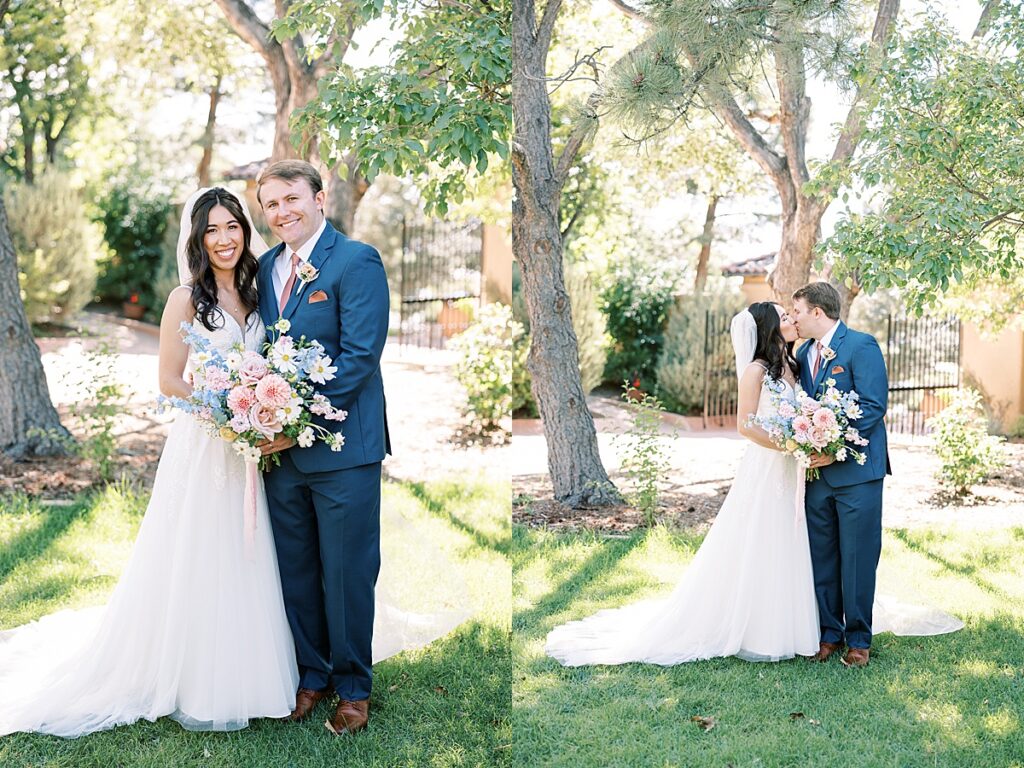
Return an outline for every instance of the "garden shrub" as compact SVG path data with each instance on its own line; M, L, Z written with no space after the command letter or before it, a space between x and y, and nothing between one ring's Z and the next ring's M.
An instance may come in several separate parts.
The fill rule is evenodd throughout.
M703 406L704 380L705 319L707 310L729 316L739 311L747 304L738 289L723 289L718 291L679 297L669 310L663 346L656 367L658 391L667 409L682 413L698 410ZM736 380L731 376L724 379L733 387ZM734 364L731 356L727 361L730 366Z
M38 322L71 316L81 310L92 298L96 283L96 261L102 250L102 241L96 227L85 214L81 193L73 188L67 174L49 169L37 176L33 184L11 183L3 190L11 237L17 259L21 294L29 321Z
M512 403L512 341L521 327L512 317L511 307L496 302L480 309L477 322L453 339L451 347L461 353L455 367L455 376L466 392L467 398L464 413L470 433L481 435L504 431L501 421L510 415Z
M159 274L164 253L163 241L174 208L166 195L138 191L126 184L120 183L111 187L109 193L100 203L101 212L100 221L103 227L105 240L112 253L111 257L102 264L96 289L102 298L114 301L125 301L134 295L138 297L138 302L147 307L154 307L158 299L155 285ZM158 298L161 303L166 299L165 295Z
M942 463L937 477L941 483L957 495L969 494L971 486L980 483L1006 463L1001 445L1003 438L988 434L988 427L980 393L972 388L958 389L950 399L950 404L927 422L932 431L933 450Z
M611 338L603 379L617 383L627 379L634 383L638 378L640 389L653 391L656 380L656 365L662 348L668 311L672 303L678 280L676 268L670 265L655 265L630 258L616 265L608 276L608 281L600 295L600 308L607 321L607 331Z

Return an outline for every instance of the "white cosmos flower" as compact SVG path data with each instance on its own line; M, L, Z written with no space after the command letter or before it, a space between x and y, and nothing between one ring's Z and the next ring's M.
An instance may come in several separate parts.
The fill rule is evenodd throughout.
M333 379L338 367L331 365L332 360L326 356L318 357L309 370L309 379L318 384L323 384Z
M290 321L282 317L275 323L274 328L283 334L288 333L291 327Z
M277 410L276 415L278 419L282 424L287 425L293 423L301 417L302 411L302 406L303 402L301 398L293 398L281 408Z
M280 372L289 374L297 372L297 354L293 347L287 346L283 347L279 347L275 344L270 353L270 357L271 361Z
M232 351L225 355L225 363L229 371L236 371L240 367L243 360L243 357L241 353L236 351Z

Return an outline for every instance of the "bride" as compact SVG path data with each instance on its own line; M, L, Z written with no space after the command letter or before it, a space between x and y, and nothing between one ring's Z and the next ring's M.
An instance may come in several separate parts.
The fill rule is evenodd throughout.
M620 608L603 610L588 618L558 626L548 635L545 652L565 666L643 662L666 665L733 655L749 661L775 661L816 654L819 646L819 627L806 522L798 489L804 478L794 459L780 451L762 428L745 424L751 415L765 415L770 407L772 388L795 402L798 367L791 350L798 331L779 305L763 301L736 315L731 328L739 381L738 429L750 442L737 470L735 480L708 534L676 588L667 598L634 603ZM964 626L958 620L940 612L881 599L875 602L874 632L889 631L909 635L951 632Z
M189 730L233 730L246 727L251 718L288 716L294 707L298 678L294 644L285 613L265 494L259 477L255 539L246 536L243 519L245 473L243 461L225 440L211 437L191 416L180 412L172 423L156 474L151 498L127 566L106 606L76 611L65 610L0 634L0 735L27 730L71 738L139 720L169 716ZM161 321L159 363L160 387L165 396L187 397L191 392L188 375L198 364L178 333L181 322L188 322L223 354L235 343L258 352L267 336L258 314L254 279L258 265L252 249L266 251L242 200L223 188L200 189L185 203L178 245L180 287L171 292ZM378 591L374 661L438 638L464 619L466 610L417 613L400 610L386 584Z

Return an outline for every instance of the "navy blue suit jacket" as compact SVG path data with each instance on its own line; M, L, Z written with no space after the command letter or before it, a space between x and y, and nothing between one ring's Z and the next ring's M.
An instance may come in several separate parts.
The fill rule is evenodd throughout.
M887 447L887 436L884 420L888 399L888 380L884 361L879 345L873 336L849 329L844 322L840 322L829 344L836 356L831 360L821 362L817 376L812 382L809 354L814 342L810 340L801 345L796 355L800 368L800 382L803 389L812 396L820 395L825 379L835 379L835 387L843 393L854 389L859 395L863 416L851 423L870 444L865 447L850 446L867 453L867 460L863 466L857 464L852 458L823 467L820 474L832 486L841 487L880 479L891 472Z
M348 411L348 418L342 422L328 422L316 416L317 422L336 432L340 430L345 438L344 447L336 453L320 440L307 449L296 446L288 450L297 467L305 473L349 468L379 462L391 452L380 360L387 337L390 312L389 292L386 274L379 253L371 246L348 238L334 229L328 221L308 260L320 272L315 279L304 284L297 280L283 313L279 313L272 277L274 261L286 246L280 244L262 255L259 261L258 284L260 314L265 326L273 325L281 316L290 321L289 335L319 341L337 368L334 379L314 388L329 399L334 407ZM326 301L309 303L310 296L318 290L327 293Z

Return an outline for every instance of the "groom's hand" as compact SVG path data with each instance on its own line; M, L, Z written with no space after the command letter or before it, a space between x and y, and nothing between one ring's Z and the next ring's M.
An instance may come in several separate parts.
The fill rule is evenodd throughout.
M835 461L834 456L821 454L816 452L811 454L811 461L810 468L815 469L823 467L831 464Z
M287 449L297 444L295 439L280 434L272 441L264 441L258 444L262 454L264 456L279 452Z

